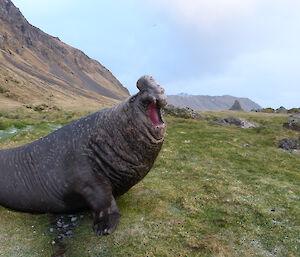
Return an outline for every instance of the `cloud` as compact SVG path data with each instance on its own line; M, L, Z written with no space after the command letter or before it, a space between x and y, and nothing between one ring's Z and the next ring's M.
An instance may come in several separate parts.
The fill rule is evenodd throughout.
M167 13L169 16L180 24L193 27L199 30L203 30L207 31L215 28L219 26L225 26L231 23L238 21L240 22L253 14L256 10L262 1L260 0L228 0L224 1L216 0L197 0L199 1L191 0L150 0L152 7L157 10L161 10Z
M237 0L229 0L225 1L215 0L206 1L202 0L148 0L148 6L151 12L157 13L157 17L166 17L161 21L168 25L170 48L173 52L171 64L166 72L169 72L170 79L177 80L183 77L187 78L205 76L209 73L216 74L222 72L225 67L242 52L246 51L253 46L253 39L259 30L253 21L256 14L261 6L262 0L245 0L241 1ZM181 70L177 71L175 66L184 66Z
M165 86L168 94L177 94L181 92L185 92L190 94L209 95L232 95L242 97L247 97L257 102L264 107L279 107L283 105L288 108L299 106L300 92L299 88L300 76L297 70L300 65L300 53L294 52L293 55L286 49L280 50L276 49L267 50L252 52L241 54L226 65L223 70L218 73L214 73L191 78L190 77L170 82L166 82Z
M300 24L300 17L298 13L300 6L300 1L294 0L279 0L275 1L267 0L212 0L208 1L198 0L148 0L149 8L160 16L165 16L165 22L169 22L169 27L173 32L173 45L179 46L180 54L176 54L177 62L183 69L178 72L170 72L165 80L167 89L172 93L178 93L184 91L191 94L209 94L216 95L229 94L248 97L259 100L260 105L283 104L287 106L298 105L297 100L300 96L299 84L300 80L297 70L300 65L300 36L297 32Z
M138 77L144 74L152 74L166 89L169 94L184 92L191 94L223 95L228 94L249 97L263 106L268 105L273 106L277 105L294 106L299 105L300 93L300 78L298 70L300 63L300 36L298 32L300 24L300 0L156 0L104 1L88 0L83 3L79 0L14 0L26 17L28 16L34 25L55 36L59 36L63 41L81 49L91 57L97 59L113 72L132 93L136 92L135 82Z

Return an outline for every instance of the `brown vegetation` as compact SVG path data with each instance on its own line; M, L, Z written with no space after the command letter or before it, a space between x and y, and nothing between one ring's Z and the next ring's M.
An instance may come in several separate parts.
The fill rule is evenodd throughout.
M13 4L10 0L0 2L0 106L4 97L12 104L18 105L16 102L36 105L44 103L64 107L86 106L96 108L114 104L129 96L128 90L122 86L120 82L112 75L113 74L98 62L90 58L80 51L62 42L58 39L47 34L28 23L21 13Z

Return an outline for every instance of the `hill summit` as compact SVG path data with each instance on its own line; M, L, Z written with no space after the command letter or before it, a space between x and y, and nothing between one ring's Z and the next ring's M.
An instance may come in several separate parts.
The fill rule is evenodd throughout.
M50 36L39 29L33 26L27 21L19 10L10 0L0 0L0 102L11 102L27 104L38 104L51 102L51 104L61 106L81 106L86 105L93 106L108 105L113 104L129 96L128 90L113 76L111 72L98 62L86 56L83 52L68 45L62 42L58 38Z

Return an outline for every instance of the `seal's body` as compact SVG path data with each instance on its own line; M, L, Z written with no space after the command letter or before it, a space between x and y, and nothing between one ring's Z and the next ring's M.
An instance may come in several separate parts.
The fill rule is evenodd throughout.
M120 215L114 198L123 194L142 179L150 170L162 146L166 129L159 110L166 105L166 98L163 88L150 76L144 76L136 82L140 92L111 108L105 109L78 120L36 141L20 147L0 151L0 204L12 209L30 212L42 212L61 213L78 211L86 209L92 209L94 220L94 230L99 235L112 233L116 228Z

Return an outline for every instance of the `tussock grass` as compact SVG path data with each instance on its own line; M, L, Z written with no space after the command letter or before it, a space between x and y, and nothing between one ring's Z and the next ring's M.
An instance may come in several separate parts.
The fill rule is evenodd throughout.
M109 236L99 238L95 236L92 230L92 218L88 211L74 232L74 238L68 241L68 256L292 256L299 256L300 241L300 154L284 152L277 147L278 140L284 137L298 137L299 133L284 129L281 124L289 119L287 115L238 112L202 112L203 121L167 118L168 128L164 146L154 166L145 179L117 200L122 217L115 233ZM50 244L52 237L42 235L47 232L51 215L35 215L20 213L0 208L0 256L49 256L54 250ZM220 125L215 122L221 117L234 115L262 124L259 128L244 129ZM38 128L31 132L23 132L3 142L1 148L23 144L48 133L47 129ZM48 122L52 119L58 123L68 123L67 113L52 113L44 119ZM41 114L23 118L23 113L18 113L23 121L31 124L44 123ZM74 114L73 119L81 114Z

